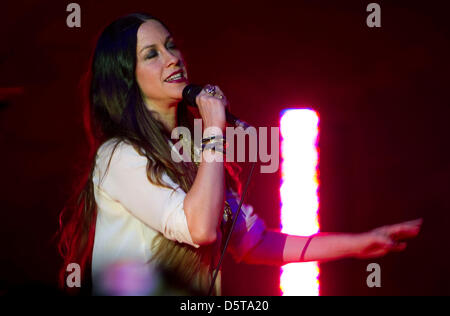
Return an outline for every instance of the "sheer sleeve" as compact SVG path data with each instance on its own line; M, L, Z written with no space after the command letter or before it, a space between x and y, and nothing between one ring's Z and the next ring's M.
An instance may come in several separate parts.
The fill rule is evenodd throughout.
M102 145L98 151L96 163L100 173L100 179L99 186L115 200L120 203L134 216L140 220L149 227L162 233L166 238L182 243L186 243L197 248L200 246L193 242L187 223L186 217L184 211L183 204L186 193L164 173L162 180L176 190L174 190L156 185L149 181L146 170L147 164L147 158L141 155L135 150L133 146L122 141L117 146L111 158L111 155L114 146L113 142L109 141ZM110 158L109 168L107 170L108 162Z
M255 214L252 205L242 204L241 210L234 229L228 246L228 250L234 258L236 262L241 262L248 252L254 248L262 240L266 227L264 222ZM241 198L235 193L231 191L227 191L227 200L231 208L234 218Z

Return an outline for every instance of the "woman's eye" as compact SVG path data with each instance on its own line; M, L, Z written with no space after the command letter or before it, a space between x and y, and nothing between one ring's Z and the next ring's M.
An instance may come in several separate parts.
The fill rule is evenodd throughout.
M169 43L168 43L167 47L170 49L176 49L177 47L175 43L173 42Z
M146 59L149 59L154 57L158 55L157 54L155 50L152 50L147 54Z

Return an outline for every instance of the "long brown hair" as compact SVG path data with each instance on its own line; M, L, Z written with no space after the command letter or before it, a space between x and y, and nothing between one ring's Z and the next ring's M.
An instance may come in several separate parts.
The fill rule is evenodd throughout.
M168 143L169 137L162 124L152 114L145 105L135 76L137 33L139 26L150 19L159 20L149 14L135 13L118 19L105 28L98 39L91 62L91 67L85 79L87 83L86 104L84 116L84 123L90 147L88 158L91 163L85 175L78 181L78 185L72 197L62 211L60 217L60 234L58 248L64 260L59 276L60 287L64 287L67 264L78 263L85 278L89 278L89 269L92 258L97 210L94 193L93 176L96 153L101 144L112 138L117 140L117 144L122 141L132 144L139 154L147 158L147 176L150 182L157 185L170 188L161 178L165 172L183 191L188 192L194 181L198 168L194 162L185 162L175 163L171 158L171 150ZM197 248L169 240L159 233L152 243L153 260L188 284L197 276L203 276L205 269L211 271L210 246ZM178 126L185 126L193 133L193 120L199 114L188 110L183 101L178 104L177 112ZM237 179L239 168L233 164L225 163L227 186L240 194L240 185Z

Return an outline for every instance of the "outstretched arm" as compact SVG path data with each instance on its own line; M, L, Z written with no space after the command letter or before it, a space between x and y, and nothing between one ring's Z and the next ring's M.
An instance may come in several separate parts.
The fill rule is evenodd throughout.
M356 234L326 233L320 233L314 236L306 249L303 261L326 261L339 259L347 257L366 258L380 257L392 251L401 251L406 248L406 244L403 240L415 237L419 233L422 222L422 219L402 223L380 227L368 232ZM300 257L309 237L297 236L289 235L273 231L266 231L266 232L260 243L249 252L244 259L244 263L253 264L282 265L289 263L296 262L300 262Z

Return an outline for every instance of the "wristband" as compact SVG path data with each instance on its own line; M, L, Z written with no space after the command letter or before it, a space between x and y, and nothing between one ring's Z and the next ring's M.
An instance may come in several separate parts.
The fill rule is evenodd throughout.
M298 262L303 262L304 260L305 254L308 247L311 241L315 236L316 235L311 235L313 236L310 236L305 244L305 246L304 246L300 257L300 261Z
M225 138L221 135L212 135L214 136L207 137L202 139L202 144L206 144L210 142L215 140L220 141L221 141L225 142Z

